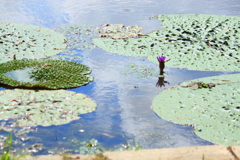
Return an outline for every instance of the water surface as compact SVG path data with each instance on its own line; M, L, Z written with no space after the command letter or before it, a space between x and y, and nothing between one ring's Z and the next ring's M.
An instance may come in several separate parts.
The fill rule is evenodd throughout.
M37 131L29 133L28 136L34 137L30 140L25 142L27 146L36 143L42 143L45 149L35 154L46 154L50 150L57 149L61 150L66 149L76 149L77 144L73 144L73 140L83 141L84 140L96 139L103 143L104 147L112 147L116 145L124 143L126 137L130 141L134 138L136 142L144 148L181 147L213 144L196 136L193 131L192 127L173 124L158 117L151 109L151 104L154 97L166 88L173 86L185 81L204 77L225 74L229 74L226 72L210 72L190 71L183 69L166 68L166 79L169 83L164 88L155 87L159 77L153 76L143 79L137 75L121 73L130 65L154 68L158 73L158 66L147 61L143 58L126 57L108 53L100 49L95 49L88 51L79 51L83 58L80 62L90 67L95 80L90 84L70 90L80 93L84 93L97 102L98 106L96 111L92 113L81 115L81 119L65 125L45 127L38 126ZM143 32L146 33L160 28L160 21L149 18L153 15L160 14L208 14L231 15L240 16L240 4L239 0L169 0L150 0L146 1L138 0L114 0L110 2L106 0L90 0L86 1L72 0L20 0L16 1L10 0L0 0L0 21L30 24L51 28L53 29L58 26L65 23L88 24L96 26L109 23L114 24L135 25L139 25L143 27ZM6 134L3 130L0 134ZM85 130L81 133L79 130Z

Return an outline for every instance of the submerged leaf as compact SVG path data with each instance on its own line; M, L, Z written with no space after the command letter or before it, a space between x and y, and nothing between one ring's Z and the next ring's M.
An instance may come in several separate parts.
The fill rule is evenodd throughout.
M57 27L56 30L58 32L64 34L67 38L67 52L63 52L66 54L68 54L72 52L71 49L88 50L90 50L94 48L94 46L91 39L92 37L97 36L97 29L93 28L95 27L91 25L78 25L71 23L67 23L69 24L64 24Z

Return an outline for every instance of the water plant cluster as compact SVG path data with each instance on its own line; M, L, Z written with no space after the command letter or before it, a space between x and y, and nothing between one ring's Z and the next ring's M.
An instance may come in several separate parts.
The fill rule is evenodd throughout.
M126 34L124 38L119 37L117 38L107 34L103 29L99 32L105 33L99 38L94 38L93 41L96 46L108 52L114 53L127 56L140 57L147 57L147 60L159 64L160 74L158 83L155 85L162 87L168 82L164 80L164 69L166 61L168 67L181 68L186 68L190 70L213 71L240 71L240 35L239 28L240 18L236 16L208 15L189 14L180 14L176 15L157 15L152 17L162 22L161 29L152 32L148 34L133 38L126 36L129 34L121 31L121 34ZM228 75L201 79L188 82L169 88L158 95L153 101L153 110L162 118L180 124L194 126L195 133L202 138L214 143L226 145L232 145L239 144L240 140L238 134L240 126L238 124L240 112L239 107L240 100L239 83L239 74ZM107 33L115 33L119 29L115 27L112 32L110 31L111 25L105 25Z
M94 139L90 139L92 140L84 141L80 142L74 141L75 144L76 142L78 146L80 146L78 150L74 151L77 152L79 153L77 154L85 154L83 155L90 154L96 154L104 152L120 151L133 150L137 151L138 150L142 149L142 147L140 145L136 144L134 139L127 141L125 138L125 143L120 145L116 145L115 147L110 149L103 146L103 144L99 143L98 140Z
M38 90L24 90L20 89L0 91L0 98L4 100L0 102L1 120L8 120L16 126L45 126L66 124L81 117L77 115L94 111L97 105L86 95L68 91L56 89L69 88L85 85L94 79L88 75L92 69L79 63L63 60L44 60L40 58L51 58L58 53L73 56L77 50L87 50L92 49L96 46L108 52L135 57L146 57L150 62L159 63L160 74L157 86L164 86L168 82L164 80L165 61L168 67L181 68L186 68L190 70L217 71L240 71L240 35L239 28L240 18L232 16L198 15L157 15L152 17L161 21L163 29L157 30L145 35L141 33L141 26L126 26L119 24L106 24L96 28L88 25L80 26L73 24L65 24L55 29L67 37L53 31L39 27L26 25L0 22L1 33L0 46L4 46L0 50L0 83L6 86L15 88L48 89L55 89L46 91ZM240 127L238 123L240 112L239 74L221 76L204 78L183 83L165 90L154 98L152 106L154 112L162 118L175 123L194 126L195 133L200 137L214 143L226 145L240 144L238 135ZM82 154L97 153L105 151L93 138L90 142L82 142L79 152ZM134 65L128 66L140 77L158 75L153 69L138 67ZM120 148L138 150L139 146L132 147L127 143ZM36 150L43 148L41 143L31 147ZM92 43L91 37L99 36L99 38L94 38Z
M64 90L56 90L59 89L72 88L88 84L89 82L93 81L93 77L87 74L91 72L90 68L82 64L65 60L53 60L49 58L65 50L67 38L63 35L50 29L36 26L13 23L0 22L0 28L1 32L0 39L0 69L0 83L1 87L10 88L14 90L6 90L0 91L0 109L1 119L12 125L1 124L0 129L9 132L16 132L15 135L17 135L18 127L29 128L29 132L33 126L45 126L65 124L80 118L78 115L94 111L97 105L95 101L92 100L84 94L77 94L77 93ZM29 152L42 150L42 144L35 144L30 147ZM24 141L29 138L26 137L20 140ZM8 152L3 157L9 157ZM20 89L13 89L15 88L22 88Z
M231 16L200 15L180 15L166 15L152 16L155 18L162 21L162 27L165 29L154 31L144 36L137 38L118 39L110 38L97 38L93 39L94 44L98 47L108 52L128 56L139 57L146 56L149 61L157 63L156 57L160 55L168 56L167 57L172 60L168 62L168 67L181 68L186 68L190 70L220 71L239 71L240 65L240 57L239 53L240 47L239 45L240 41L239 25L240 19L239 17Z

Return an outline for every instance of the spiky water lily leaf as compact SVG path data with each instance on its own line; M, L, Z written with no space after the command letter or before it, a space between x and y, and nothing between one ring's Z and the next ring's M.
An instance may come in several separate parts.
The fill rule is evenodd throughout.
M73 92L64 90L46 91L42 91L24 90L17 89L13 90L8 90L0 91L0 100L1 98L0 106L0 115L1 113L0 119L2 120L13 119L17 126L35 126L39 125L43 126L58 125L65 124L80 118L78 115L88 113L94 111L96 107L96 103L85 95L83 94Z
M142 27L136 25L134 26L128 26L126 27L122 24L105 24L98 28L100 35L98 36L102 37L106 37L116 39L134 38L144 35L144 34L141 33Z
M69 88L81 86L86 84L92 81L93 77L88 75L91 71L91 69L84 65L79 63L69 61L61 60L14 60L5 63L1 63L0 66L1 70L0 71L0 83L8 85L14 87L35 87L55 89L64 88Z
M240 34L239 29L240 17L231 16L209 15L160 15L154 17L162 21L162 24L165 30L157 30L143 37L138 38L120 39L98 38L93 39L94 44L100 48L112 53L116 53L122 55L139 57L142 56L147 56L149 61L156 63L158 63L156 57L162 55L167 56L168 59L172 59L166 65L170 67L181 68L187 68L191 70L223 71L240 71Z
M178 124L186 124L195 126L195 133L202 138L215 143L225 145L233 145L240 144L240 126L239 122L240 118L240 74L233 74L231 75L226 75L211 77L203 78L182 83L178 86L173 87L165 90L161 93L155 97L152 104L154 112L158 114L162 118L166 120L171 121Z
M66 44L65 43L66 39L63 35L58 33L53 30L46 28L41 27L32 25L13 23L0 22L0 63L2 63L15 59L13 58L20 59L35 59L46 58L55 55L59 53L66 48Z
M67 52L64 52L64 54L68 54L71 49L88 50L90 50L94 48L94 46L91 39L92 37L97 36L98 30L91 25L78 25L71 23L68 24L63 24L56 28L56 31L65 35L66 35L67 39Z

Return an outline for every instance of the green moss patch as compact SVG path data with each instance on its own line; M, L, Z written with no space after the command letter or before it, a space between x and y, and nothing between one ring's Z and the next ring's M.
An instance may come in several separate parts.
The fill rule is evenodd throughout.
M35 59L46 58L55 55L59 53L66 48L66 44L65 43L66 39L63 35L58 33L53 30L46 28L41 27L32 25L13 23L0 22L0 63L2 63L15 59Z
M92 81L93 77L88 75L91 71L91 69L84 65L79 63L69 61L61 60L12 60L14 61L9 61L5 63L1 63L0 66L1 70L0 71L0 83L14 87L31 87L29 88L36 87L54 89L65 88L69 88L81 86L86 84Z
M225 145L235 145L240 144L240 138L239 134L240 130L240 123L239 125L240 117L240 74L233 74L231 75L226 75L203 78L182 83L178 86L173 87L165 90L155 97L153 101L152 105L154 112L164 119L178 124L193 125L195 133L200 137L214 143Z
M93 39L94 44L98 47L109 52L127 56L132 56L136 57L147 56L149 61L156 63L158 63L156 57L163 55L171 60L167 62L167 66L177 68L186 68L192 70L219 71L240 71L240 34L239 29L240 17L231 16L209 15L180 15L164 15L154 16L154 18L162 21L162 26L165 30L158 30L139 38L116 39L110 38L97 38Z
M86 95L69 91L62 90L48 91L40 91L24 90L16 89L14 90L8 90L0 91L0 100L1 98L0 107L0 115L1 113L0 119L3 120L13 119L12 123L14 123L18 126L36 126L40 125L42 126L59 125L68 123L72 121L81 118L77 115L88 113L94 111L97 106L95 102L88 97Z

